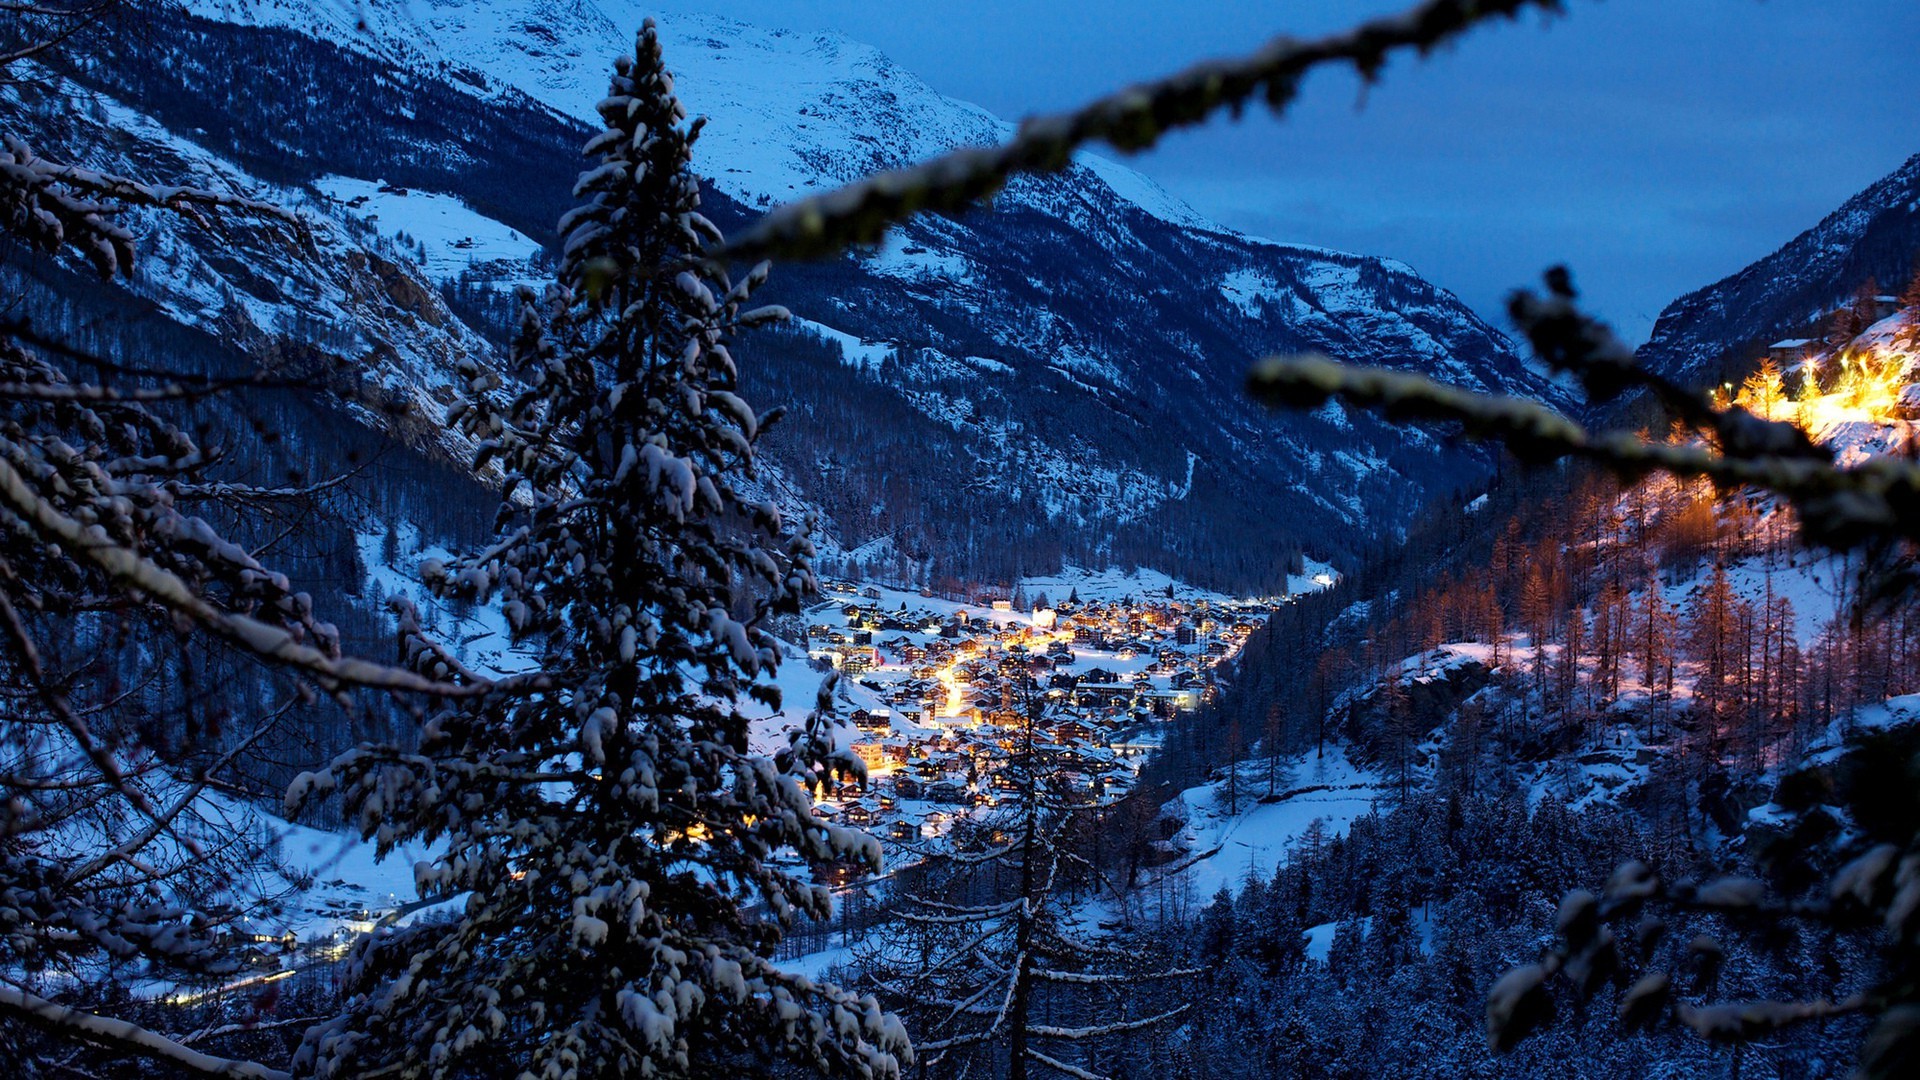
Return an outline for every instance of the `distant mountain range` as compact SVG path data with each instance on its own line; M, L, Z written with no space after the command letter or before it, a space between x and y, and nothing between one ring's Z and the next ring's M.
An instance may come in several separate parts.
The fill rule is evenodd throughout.
M1248 363L1265 353L1306 351L1427 372L1462 386L1567 404L1562 392L1458 300L1398 262L1254 239L1211 223L1133 171L1089 155L1066 174L1017 180L987 211L913 221L882 245L830 262L779 267L763 297L795 311L794 325L741 344L753 400L790 409L770 440L781 497L825 512L835 559L884 576L1007 580L1060 565L1151 565L1196 582L1243 589L1271 586L1301 548L1341 562L1396 534L1430 501L1473 487L1491 470L1487 451L1334 407L1303 415L1270 415L1240 392ZM0 107L22 112L43 151L164 180L214 177L307 206L317 224L310 244L243 225L213 236L172 220L149 219L150 251L137 287L170 319L211 329L262 359L321 373L363 417L457 456L462 450L436 423L452 364L463 354L497 351L508 289L539 280L613 56L630 51L641 5L550 0L352 4L315 0L259 4L198 0L193 16L161 15L70 78L91 93L86 109L65 109L25 88L0 91ZM710 217L733 229L775 203L959 146L1001 141L1011 128L982 109L942 96L874 50L835 35L766 30L715 17L673 17L662 26L668 61L688 109L710 118L697 150Z

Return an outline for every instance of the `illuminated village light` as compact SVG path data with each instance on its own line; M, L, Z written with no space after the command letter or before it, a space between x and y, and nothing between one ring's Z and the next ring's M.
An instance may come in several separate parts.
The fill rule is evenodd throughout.
M1860 423L1884 426L1902 421L1900 399L1910 380L1909 369L1916 358L1905 352L1880 347L1864 352L1841 353L1831 387L1822 388L1819 377L1821 358L1811 355L1799 363L1801 386L1796 396L1788 395L1780 388L1777 369L1763 368L1737 389L1730 383L1722 383L1730 401L1764 417L1793 423L1817 440L1830 437L1843 425Z

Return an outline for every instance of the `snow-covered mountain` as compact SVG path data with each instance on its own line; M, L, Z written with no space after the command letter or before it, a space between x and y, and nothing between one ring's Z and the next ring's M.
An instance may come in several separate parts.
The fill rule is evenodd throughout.
M1768 256L1719 281L1677 299L1661 312L1649 341L1638 353L1645 364L1668 375L1718 377L1720 364L1751 362L1771 342L1807 329L1872 278L1886 291L1898 293L1914 271L1916 252L1920 252L1920 154L1859 193L1822 220Z
M1272 580L1298 546L1345 557L1404 526L1427 500L1474 482L1488 467L1482 452L1332 407L1310 415L1273 416L1247 403L1240 389L1249 362L1266 353L1306 351L1427 371L1460 385L1563 402L1560 392L1452 296L1397 262L1253 239L1212 224L1131 170L1089 155L1065 175L1020 179L985 212L915 221L878 247L827 263L779 267L767 295L800 316L791 329L742 344L755 400L791 406L772 446L790 495L826 510L837 543L876 570L1009 578L1059 564L1148 563L1193 580L1245 586ZM139 134L120 154L136 173L181 167L310 202L334 248L254 252L227 269L204 238L168 224L157 245L183 252L140 286L190 323L236 309L264 314L277 296L325 293L323 264L354 252L421 307L396 313L325 303L262 336L359 363L375 355L384 399L431 400L453 354L475 345L511 284L538 279L611 58L630 49L640 5L582 0L481 0L475 3L196 0L194 18L171 17L74 78ZM735 228L769 205L943 150L1004 139L1010 127L979 108L941 96L875 50L833 34L767 30L716 17L672 17L662 35L682 99L710 119L697 150L713 218ZM45 121L61 133L50 145L103 143L83 113ZM430 348L403 340L424 324Z

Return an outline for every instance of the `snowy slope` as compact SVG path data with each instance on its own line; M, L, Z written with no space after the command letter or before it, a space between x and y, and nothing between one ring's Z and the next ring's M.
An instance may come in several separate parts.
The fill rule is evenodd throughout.
M260 4L233 0L194 0L189 9L219 20L288 28L365 50L382 58L478 72L566 115L586 117L604 95L606 62L632 49L633 34L645 17L656 17L681 97L717 121L702 138L702 153L726 164L712 176L717 187L750 206L786 201L817 187L847 182L880 169L897 168L959 146L994 144L1011 136L1014 127L976 106L940 95L875 49L835 33L767 29L719 16L692 14L661 15L645 4L610 0L564 3L547 0L393 0ZM1144 176L1088 154L1080 183L1102 182L1120 198L1176 225L1219 230Z
M436 282L450 281L481 268L498 268L528 283L538 280L528 264L540 249L538 243L517 230L473 210L456 197L427 191L409 190L372 180L326 175L314 185L336 205L335 213L353 216L375 227L380 236L405 248L415 245L424 274Z
M466 456L465 442L437 423L451 390L453 373L463 356L492 356L494 347L450 312L412 251L399 248L355 212L288 185L273 182L179 134L136 105L96 93L89 109L71 114L55 138L36 141L40 151L108 171L188 183L294 207L306 225L302 234L281 225L234 214L208 229L177 215L135 210L127 216L141 242L131 288L177 322L211 331L241 352L334 392L359 416L410 441L436 443L455 456ZM0 89L0 116L25 109L17 88ZM497 251L499 226L484 230Z

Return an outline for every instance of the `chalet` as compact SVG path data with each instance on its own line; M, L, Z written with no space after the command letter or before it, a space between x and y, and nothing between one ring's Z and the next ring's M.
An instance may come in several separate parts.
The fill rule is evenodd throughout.
M884 749L878 742L860 742L853 745L853 750L870 773L882 769L887 763Z
M1768 346L1767 355L1775 364L1784 370L1798 364L1817 348L1819 343L1812 339L1802 338L1790 338L1777 341Z
M1135 691L1132 685L1113 682L1098 682L1084 680L1074 688L1072 695L1074 704L1084 707L1102 707L1126 703L1133 698Z
M1143 695L1150 706L1154 715L1164 718L1176 712L1189 712L1197 708L1200 703L1202 695L1198 688L1187 687L1173 690L1155 690Z
M949 804L965 804L969 802L968 793L963 785L953 779L943 779L927 785L924 797L930 801Z
M1187 622L1183 622L1175 628L1175 640L1178 645L1185 646L1195 644L1198 636L1197 628Z

